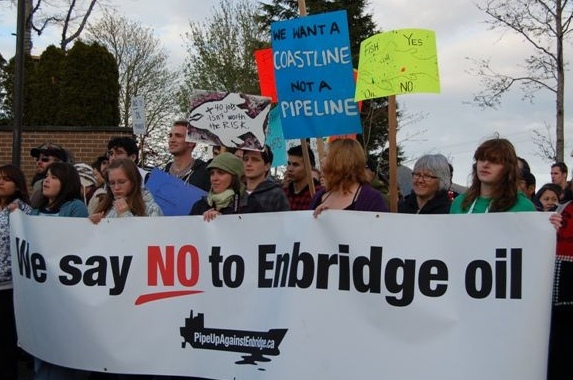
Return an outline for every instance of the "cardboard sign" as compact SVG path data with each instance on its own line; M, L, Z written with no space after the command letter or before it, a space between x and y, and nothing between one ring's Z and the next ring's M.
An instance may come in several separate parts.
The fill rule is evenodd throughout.
M356 100L362 100L401 94L418 93L440 93L440 87L435 32L430 30L416 29L401 29L377 34L361 42L357 83L355 96Z
M354 100L354 85L352 60L349 41L346 11L338 11L271 23L273 62L284 136L287 139L295 139L355 133L360 133L362 129L359 114L358 104Z
M271 107L271 98L237 93L211 92L202 90L196 90L192 92L188 119L190 126L187 132L186 140L203 143L210 145L222 145L226 147L262 151L265 143L265 137L268 121L267 117Z

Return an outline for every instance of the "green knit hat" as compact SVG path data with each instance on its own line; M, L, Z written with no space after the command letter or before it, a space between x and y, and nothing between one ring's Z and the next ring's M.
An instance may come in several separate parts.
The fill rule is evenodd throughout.
M231 174L236 176L240 179L244 174L244 168L243 161L239 158L233 154L228 152L223 152L216 156L212 161L207 167L208 169L217 168Z

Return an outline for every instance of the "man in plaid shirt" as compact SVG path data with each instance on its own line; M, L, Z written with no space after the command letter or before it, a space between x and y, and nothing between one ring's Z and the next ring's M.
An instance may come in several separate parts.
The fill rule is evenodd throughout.
M289 149L287 153L288 155L287 170L286 175L287 185L283 189L289 202L291 211L300 210L308 210L312 197L307 177L305 172L302 147L300 144ZM315 158L314 154L310 148L308 148L310 163L312 167L315 167Z

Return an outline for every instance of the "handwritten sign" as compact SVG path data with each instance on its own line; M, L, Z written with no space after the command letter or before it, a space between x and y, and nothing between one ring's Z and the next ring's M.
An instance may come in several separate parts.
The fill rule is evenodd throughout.
M274 70L272 60L272 49L270 48L255 51L255 59L257 67L260 85L261 95L270 97L273 103L277 103L277 94L276 90Z
M215 92L200 90L195 90L191 95L188 121L190 125L187 132L186 140L203 143L210 145L222 145L226 147L262 151L265 143L265 133L268 122L268 115L271 105L271 99L267 97L235 93Z
M145 104L143 96L135 96L131 98L131 115L132 119L133 133L137 135L144 135L146 131L146 123L145 108Z
M355 86L353 76L352 60L349 42L346 11L338 11L271 23L273 60L284 138L295 139L361 132L358 104L353 99Z
M393 95L424 92L429 93L439 93L440 89L435 32L430 30L416 29L401 29L377 34L361 42L358 76L355 97L356 101Z

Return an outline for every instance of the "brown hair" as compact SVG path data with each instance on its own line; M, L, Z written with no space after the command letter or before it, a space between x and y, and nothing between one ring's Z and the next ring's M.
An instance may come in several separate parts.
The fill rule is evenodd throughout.
M329 144L327 159L322 169L322 174L326 184L327 190L340 189L345 193L349 192L352 184L357 183L363 184L368 182L365 171L366 163L365 153L362 147L356 140L346 139L338 139Z
M136 164L131 159L125 158L115 160L108 165L106 172L106 181L109 181L109 172L114 169L122 169L133 186L131 192L126 197L126 201L130 209L134 216L146 216L146 208L142 193L142 179ZM105 197L102 200L95 211L97 213L102 212L105 214L113 207L114 197L110 186L107 186Z
M7 198L3 200L0 199L0 205L5 206L17 199L19 199L26 204L30 204L28 189L26 183L25 177L22 171L17 167L11 164L0 166L0 177L6 177L15 184L15 193Z
M36 208L40 209L48 207L52 211L57 212L63 204L74 199L82 200L81 193L81 184L79 175L74 166L68 163L58 162L54 162L46 168L46 176L50 174L56 177L60 181L61 187L59 192L52 204L49 203L49 199L42 194ZM37 205L31 205L35 207Z
M489 209L490 212L501 212L510 209L517 201L519 175L517 163L517 156L514 147L509 140L501 138L494 138L484 142L479 146L474 154L474 161L472 175L472 183L466 194L461 206L463 210L468 210L471 204L477 199L480 194L481 183L477 174L477 161L486 160L493 163L501 163L504 167L503 172L503 176L500 182L495 185Z

